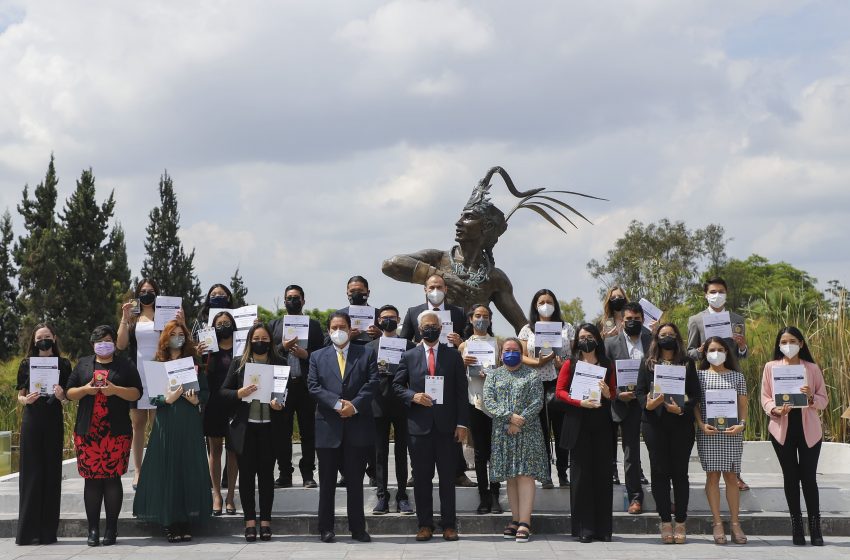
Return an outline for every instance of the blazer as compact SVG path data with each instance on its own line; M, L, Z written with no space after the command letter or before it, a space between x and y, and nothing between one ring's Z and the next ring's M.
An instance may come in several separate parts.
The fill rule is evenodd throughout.
M701 360L704 356L699 352L699 348L706 339L703 320L703 315L707 315L710 312L706 309L701 312L691 316L688 320L688 348L687 353L690 358L695 361ZM726 337L725 341L729 347L729 350L735 353L738 358L747 358L749 349L748 347L742 354L738 349L734 339ZM744 318L740 315L730 311L730 321L734 324L745 324Z
M443 433L453 433L458 426L469 427L469 408L467 396L468 383L464 364L459 352L453 348L440 344L436 355L435 376L444 376L443 402L429 407L422 406L412 402L414 395L425 391L425 378L429 375L425 350L421 344L404 353L401 359L393 381L393 388L396 394L407 407L408 431L410 435L428 435L434 430Z
M627 343L622 332L616 336L612 336L605 339L605 353L616 372L616 360L630 359ZM612 417L615 422L621 422L625 421L630 411L640 407L636 399L628 402L616 399L611 402L611 413ZM643 328L640 335L640 339L643 349L645 355L648 351L652 340L651 332L648 329Z
M274 345L281 356L287 359L287 363L291 367L290 376L290 381L298 379L302 381L306 381L306 377L309 367L309 355L324 346L325 336L320 324L317 320L310 318L309 320L308 341L306 350L308 353L308 357L303 359L290 359L289 354L284 348L282 344L283 340L283 318L279 318L271 321L269 324Z
M581 401L571 397L569 391L574 373L576 360L572 359L565 361L560 370L556 385L555 397L559 400L565 402L568 406L563 407L564 413L561 438L557 445L564 449L572 449L576 446L582 426L583 420L611 422L610 408L612 400L616 400L616 387L613 364L600 363L599 365L608 369L605 381L609 388L611 399L602 398L600 402L600 409L586 409L581 407Z
M646 403L651 390L654 377L653 371L648 368L646 361L642 362L639 372L635 395L642 409L642 420L650 424L666 426L679 422L693 425L694 419L694 409L701 399L701 387L693 360L687 357L685 363L681 364L686 366L685 392L685 402L682 416L677 415L667 412L666 408L662 405L653 410L646 409Z
M340 378L336 347L332 346L323 348L310 355L307 383L310 394L317 402L315 417L315 448L339 448L344 442L356 446L370 446L374 444L375 436L375 428L372 410L372 401L379 385L377 362L374 354L370 348L349 343L344 375ZM340 399L349 400L358 412L349 418L342 418L334 408Z
M799 362L804 366L809 386L813 393L813 404L801 409L802 424L807 446L811 448L821 440L823 435L822 426L819 412L825 409L828 404L828 396L826 392L824 379L821 369L816 364L802 360ZM789 423L788 416L776 417L772 415L771 411L775 406L772 382L772 367L784 364L781 360L769 362L765 365L762 378L761 393L761 401L762 407L770 419L768 427L769 432L780 445L784 445Z
M132 387L138 389L140 397L143 391L141 380L137 369L133 362L116 354L110 364L98 364L96 369L105 369L109 371L107 378L109 382L122 387ZM118 396L108 396L107 401L107 418L109 422L111 435L132 435L132 428L129 416L130 402ZM95 367L95 356L88 356L80 359L70 376L65 387L66 393L69 388L81 387L90 383L93 379ZM89 429L96 396L86 395L79 401L74 432L78 435L85 435Z
M432 305L428 303L423 304L409 308L405 316L400 333L401 337L411 340L418 344L421 340L421 335L419 331L417 321L419 314L428 309L433 309ZM453 331L462 337L465 325L467 321L463 308L454 305L444 304L444 309L451 312L451 318L453 325Z
M373 415L377 418L385 416L397 415L405 415L404 406L395 394L392 385L393 379L398 368L398 364L387 364L387 373L379 372L379 386L372 404ZM379 347L380 337L365 345L372 350L377 358ZM415 344L411 341L407 341L407 350L414 348Z

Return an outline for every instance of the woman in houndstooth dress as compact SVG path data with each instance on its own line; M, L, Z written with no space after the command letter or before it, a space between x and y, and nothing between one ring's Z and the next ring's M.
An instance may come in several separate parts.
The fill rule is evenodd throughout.
M734 352L730 351L724 340L718 337L711 337L705 343L703 360L697 373L701 388L701 395L696 416L698 428L697 433L697 445L702 467L706 474L706 493L713 516L713 536L716 544L726 544L726 535L720 513L720 476L724 477L727 501L729 506L732 540L737 544L746 544L746 537L741 529L738 518L740 495L737 484L737 475L741 469L744 424L747 413L747 392L745 377L738 369ZM706 391L720 389L733 389L737 396L737 422L734 426L727 422L722 427L719 422L716 427L707 422Z

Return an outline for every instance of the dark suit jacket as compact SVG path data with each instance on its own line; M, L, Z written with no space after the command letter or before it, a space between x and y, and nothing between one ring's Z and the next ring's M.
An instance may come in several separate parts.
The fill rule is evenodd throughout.
M405 408L402 403L395 394L392 385L393 379L398 368L398 364L388 364L386 373L379 371L380 385L372 404L373 415L377 418L385 416L402 415L406 414ZM371 348L377 358L379 347L380 337L367 344L367 348ZM415 344L411 341L407 341L407 350L414 348Z
M566 402L576 367L577 360L571 359L563 364L559 374L556 386L556 398L564 403L563 409L564 414L561 437L557 445L564 449L575 449L582 427L585 422L611 422L610 406L611 400L602 398L600 403L601 407L597 409L588 409ZM613 364L609 363L599 363L600 366L608 368L606 376L606 382L609 386L612 396L616 393Z
M651 391L655 373L649 369L644 361L639 371L638 382L635 393L642 409L642 420L651 424L665 426L670 426L677 423L688 424L694 424L694 409L701 397L701 388L693 360L687 357L682 365L686 365L686 373L685 388L686 400L683 409L683 415L679 416L667 412L666 407L662 405L651 411L646 409L646 402Z
M418 316L427 309L433 309L433 306L428 303L423 304L409 308L405 316L400 334L401 337L411 340L417 343L421 342L421 337L417 322ZM450 311L453 324L453 331L462 337L467 320L463 308L456 306L447 304L443 306L446 310Z
M237 454L242 454L249 415L250 403L242 401L238 396L238 391L244 384L244 367L240 367L242 357L234 357L224 381L219 391L219 396L228 402L235 412L230 421L226 441L227 449ZM273 437L277 437L278 433L282 434L282 426L284 419L281 411L270 409L270 413ZM281 361L273 359L269 365L283 365Z
M323 348L313 353L310 358L307 380L308 389L311 395L317 402L315 429L316 448L338 448L344 441L353 446L368 446L374 444L375 428L371 405L379 384L377 365L375 354L368 348L349 343L344 378L340 378L336 349L332 346ZM357 410L356 415L343 419L334 408L340 399L349 400Z
M466 370L459 352L455 349L441 344L437 352L435 376L444 376L443 402L429 407L422 406L412 402L414 395L425 391L425 378L429 375L426 356L421 344L404 353L393 381L393 388L396 394L408 408L408 430L410 435L428 435L433 430L444 433L451 433L459 426L469 427L469 413Z
M135 387L142 395L143 389L139 373L133 362L115 353L110 364L95 364L95 356L89 356L81 358L73 370L64 389L66 393L69 388L81 387L90 383L93 378L95 369L101 369L108 370L107 380L111 383L121 387ZM107 401L107 418L109 422L111 435L129 435L133 433L129 416L130 402L118 396L108 396ZM95 396L87 395L79 400L74 432L79 435L84 435L88 432L94 407Z
M616 370L616 360L630 359L630 356L624 335L622 332L615 336L605 339L605 352L612 365ZM618 399L614 399L611 404L611 411L612 417L615 422L624 422L632 409L639 409L640 406L636 399L627 403ZM648 329L643 328L640 337L644 354L648 353L652 339L652 335Z
M309 367L309 355L324 346L324 333L319 322L311 318L309 321L308 345L305 350L309 353L307 358L298 360L297 367L293 367L295 359L289 361L289 353L282 347L283 337L283 318L273 320L269 324L269 328L272 332L272 337L274 344L281 356L287 359L287 363L292 369L290 373L290 379L301 379L305 381Z

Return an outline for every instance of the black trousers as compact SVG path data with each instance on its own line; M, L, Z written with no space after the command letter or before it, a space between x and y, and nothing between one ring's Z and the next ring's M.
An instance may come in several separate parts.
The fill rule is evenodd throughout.
M293 444L292 440L296 414L301 442L302 457L299 462L299 470L304 480L312 479L315 468L315 421L316 403L309 394L306 384L303 379L293 380L289 383L286 407L281 412L283 420L283 432L276 442L276 457L281 479L291 478L294 469L292 465Z
M492 491L498 491L501 485L497 482L493 483L489 483L489 478L488 465L491 457L492 419L484 413L470 404L469 406L470 414L470 432L473 439L475 468L479 494L483 495Z
M60 515L63 437L62 406L38 402L24 407L20 438L19 513L16 537L16 545L31 545L35 539L41 544L48 544L56 542Z
M341 471L346 481L348 527L352 534L359 534L366 531L364 508L364 501L363 480L368 455L373 448L369 447L348 445L344 443L338 448L316 448L319 461L319 507L318 512L320 532L334 531L334 520L336 480L337 472Z
M385 415L375 418L376 432L376 447L375 472L377 483L377 498L389 498L388 485L388 471L390 427L392 426L394 433L394 448L395 472L398 485L395 501L408 500L407 491L408 465L407 454L407 419L402 411L388 411Z
M444 530L448 528L456 529L456 510L455 481L457 469L456 449L457 445L454 439L454 432L442 433L434 429L427 435L409 435L409 443L414 479L414 493L417 518L419 527L434 527L433 514L433 478L436 470L439 477L439 488L441 525Z
M242 453L237 456L237 461L239 469L239 493L245 521L256 520L255 483L256 478L259 494L260 521L270 521L274 495L274 464L275 458L272 445L273 433L271 423L248 423L245 434L245 439Z
M686 521L689 498L689 485L688 466L695 439L694 424L685 420L674 419L674 422L642 423L643 436L649 452L651 472L651 487L657 511L663 523L672 521L670 488L672 482L673 496L676 506L675 520L678 524Z
M630 501L636 500L642 503L644 499L644 492L640 481L642 469L640 451L641 416L642 412L639 406L629 406L626 418L621 422L614 422L612 431L613 449L612 467L616 470L616 451L618 432L622 436L622 447L624 454L624 468L626 488Z
M551 474L552 447L551 440L554 435L555 449L555 459L556 471L560 480L565 479L567 471L570 466L570 450L561 447L560 445L564 414L561 412L548 407L544 407L539 414L539 418L543 431L544 441L546 445L546 450L550 465L550 472ZM548 422L547 419L547 409L548 411Z
M613 484L610 472L602 466L611 464L610 432L613 430L608 408L582 410L581 426L575 446L572 450L571 473L572 477L570 496L572 535L576 537L585 536L604 538L612 536L612 517Z
M784 490L790 513L794 515L801 515L800 489L801 487L808 515L820 514L819 499L819 493L816 477L816 472L823 440L817 442L813 447L809 448L804 436L800 409L794 409L789 416L789 425L784 444L780 444L771 434L770 439L780 464L784 481Z

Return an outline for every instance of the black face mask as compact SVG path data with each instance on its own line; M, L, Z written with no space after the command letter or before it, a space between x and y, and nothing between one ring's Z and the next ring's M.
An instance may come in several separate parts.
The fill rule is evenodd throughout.
M301 314L303 304L301 298L287 298L284 303L288 314L293 315L297 315Z
M232 325L228 326L215 326L216 335L218 340L222 340L231 338L233 333L234 329Z
M388 318L385 318L380 321L379 325L380 329L384 332L393 332L397 329L398 325L397 320Z
M631 336L636 336L641 333L642 327L642 321L633 319L625 321L624 325L624 329L627 334Z
M577 345L578 349L584 352L590 353L595 351L597 347L597 342L593 338L589 340L580 340Z
M434 343L440 338L441 328L433 325L429 325L420 329L423 340L429 343Z
M141 304L145 305L149 305L153 304L156 298L156 294L148 292L140 295L139 300Z
M658 343L659 347L665 350L676 350L678 347L678 342L676 338L672 336L663 336L658 339Z
M54 349L54 339L41 339L34 344L36 348L41 351L46 351Z
M270 342L266 341L252 341L251 344L252 353L260 355L267 354L270 348Z
M368 295L362 292L354 292L349 295L349 303L353 305L365 305L368 299Z
M609 300L609 306L612 311L618 312L622 311L626 303L625 298L621 297L615 297L610 299Z

